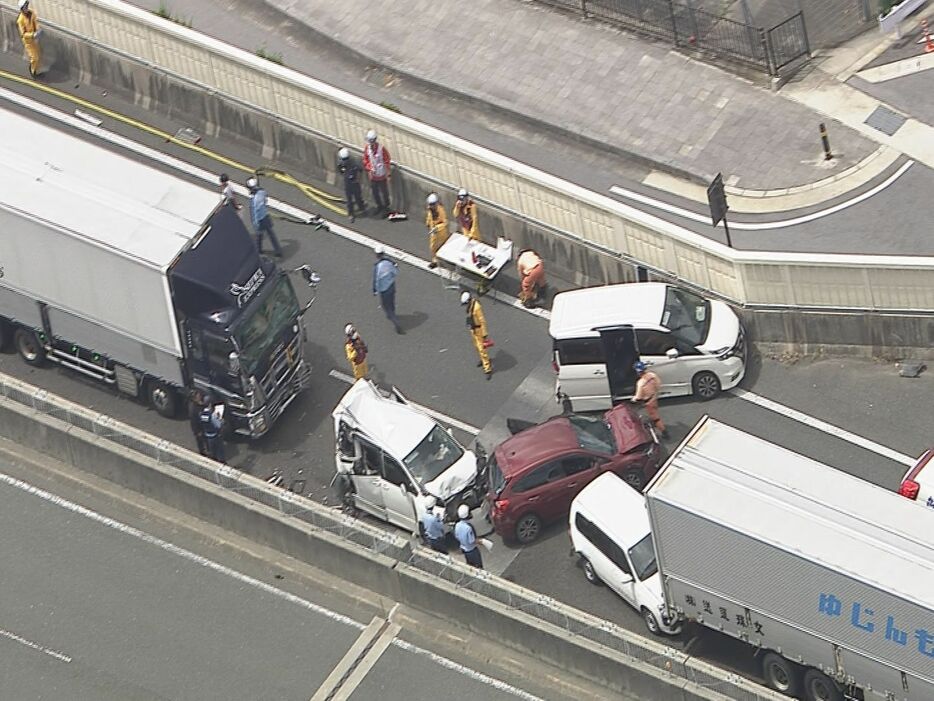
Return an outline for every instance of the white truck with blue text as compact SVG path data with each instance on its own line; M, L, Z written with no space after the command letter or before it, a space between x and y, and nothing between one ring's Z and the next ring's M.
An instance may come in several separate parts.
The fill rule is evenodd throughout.
M779 691L811 701L871 700L930 701L934 698L934 542L929 513L901 496L706 417L699 422L644 491L666 608L672 620L694 622L747 642L757 653L767 685Z

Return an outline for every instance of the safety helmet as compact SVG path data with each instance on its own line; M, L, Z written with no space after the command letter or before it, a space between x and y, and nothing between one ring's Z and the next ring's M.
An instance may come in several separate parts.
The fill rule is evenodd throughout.
M385 253L385 249L383 245L378 245L374 247L374 253L379 256L379 255L383 255Z
M348 336L353 336L356 332L355 327L351 324L347 324L345 327L345 334Z
M466 292L463 292L460 299L460 303L463 304L467 304L470 300L470 294L468 291L464 291Z
M466 199L468 196L468 192L465 188L460 188L457 195L458 199Z
M225 173L221 173L219 177L219 179L220 183L224 184L228 183L229 179L229 175Z
M644 362L640 360L635 362L633 366L634 370L638 373L641 373L645 371L647 366Z
M377 140L377 134L375 130L371 129L366 133L366 138L367 142L372 143Z
M344 147L339 150L338 155L340 160L347 160L350 156L350 152L348 148Z
M258 186L258 182L256 178L250 177L246 182L246 186L251 190L256 189Z
M29 3L29 0L19 0L18 5L18 6L21 11L27 8Z
M427 205L434 205L439 202L439 198L436 193L432 193L428 195L427 200Z
M437 503L437 498L433 495L430 494L425 497L425 504L426 510L431 510L435 507Z
M469 507L465 504L461 504L458 508L457 514L459 519L466 519L470 516L470 511Z

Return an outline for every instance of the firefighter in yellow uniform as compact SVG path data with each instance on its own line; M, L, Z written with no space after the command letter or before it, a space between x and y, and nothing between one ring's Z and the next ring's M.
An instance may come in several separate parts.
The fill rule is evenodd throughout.
M437 193L432 193L427 197L426 218L426 224L429 235L429 244L431 260L428 268L434 268L438 266L437 252L447 240L449 235L446 213L444 207L440 202Z
M17 26L22 39L29 62L29 74L34 78L38 77L40 68L41 52L38 39L40 31L37 15L30 7L29 0L19 0L18 6L20 11L16 21Z
M466 324L472 338L480 359L478 366L482 367L488 381L492 378L492 367L487 348L489 344L487 328L484 314L479 301L471 296L470 292L464 291L461 297L461 304L466 306Z
M352 369L355 381L366 377L368 370L366 359L368 350L366 345L360 335L352 324L347 324L345 328L345 352Z

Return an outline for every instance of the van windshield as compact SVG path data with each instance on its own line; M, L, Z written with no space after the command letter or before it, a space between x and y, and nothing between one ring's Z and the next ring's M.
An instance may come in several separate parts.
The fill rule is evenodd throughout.
M436 424L418 445L403 461L411 473L423 484L434 480L464 455L464 449L443 429Z
M667 328L677 336L693 346L701 345L705 342L709 329L709 302L703 298L687 290L669 285L666 289L666 298L661 321L661 325Z
M651 534L648 534L627 552L632 565L636 576L641 582L655 574L657 570L656 556L653 543L651 538Z

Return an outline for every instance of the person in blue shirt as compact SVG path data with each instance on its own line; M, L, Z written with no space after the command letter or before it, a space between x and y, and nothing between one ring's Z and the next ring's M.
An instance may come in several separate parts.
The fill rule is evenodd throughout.
M256 243L259 253L263 254L263 235L268 234L276 256L283 257L283 253L277 238L273 230L272 221L267 205L267 192L259 186L256 178L251 178L246 181L250 195L250 209L252 222L256 235Z
M443 522L437 506L437 499L432 495L427 495L425 505L425 510L419 518L420 532L425 543L434 550L442 553L446 553Z
M470 512L469 507L465 504L461 504L458 508L458 516L459 520L455 526L454 530L454 534L467 563L472 566L483 569L482 557L478 545L475 529L469 521Z
M386 316L393 324L397 334L404 334L396 315L395 302L396 287L395 282L398 272L398 265L385 255L385 249L380 245L374 249L376 256L373 273L373 294L380 296L380 302Z

